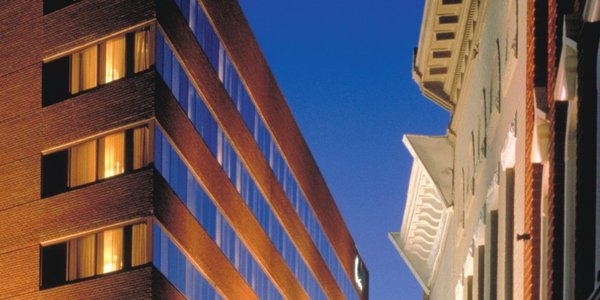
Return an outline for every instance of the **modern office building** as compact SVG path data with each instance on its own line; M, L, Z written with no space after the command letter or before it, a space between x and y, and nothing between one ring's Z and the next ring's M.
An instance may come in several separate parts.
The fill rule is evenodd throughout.
M426 1L418 50L415 55L413 74L424 95L450 112L451 120L445 137L405 135L404 141L414 159L401 232L390 234L390 238L408 264L424 290L426 299L600 299L600 247L599 128L598 92L600 73L600 0L533 0L529 1L433 0Z
M368 299L368 272L348 230L236 0L46 0L24 1L2 1L0 12L0 148L0 298L43 299Z

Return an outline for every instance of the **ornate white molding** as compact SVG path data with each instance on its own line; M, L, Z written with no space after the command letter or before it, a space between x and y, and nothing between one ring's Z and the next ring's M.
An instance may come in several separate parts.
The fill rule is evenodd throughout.
M432 0L426 1L418 48L416 50L413 65L413 78L420 87L424 95L442 107L452 112L457 104L459 94L470 61L476 58L478 53L478 43L483 19L480 14L488 1L482 0Z
M389 238L407 263L424 290L428 293L431 286L435 279L439 265L440 255L444 246L447 235L447 229L452 212L451 190L453 149L446 137L410 136L405 136L404 141L414 159L410 180L401 232L389 233Z

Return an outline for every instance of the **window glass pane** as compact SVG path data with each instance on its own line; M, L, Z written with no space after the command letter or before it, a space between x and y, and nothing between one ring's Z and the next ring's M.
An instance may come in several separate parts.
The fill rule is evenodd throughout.
M42 105L45 106L51 105L59 102L69 97L70 93L70 84L69 80L70 68L70 56L66 56L43 64L42 69Z
M61 193L67 190L68 166L68 150L64 150L42 156L42 197L47 197Z
M125 155L124 151L125 143L125 135L123 131L118 133L109 135L99 139L99 151L98 153L99 157L98 178L100 179L107 178L124 173L124 159Z
M149 35L149 30L143 30L135 33L134 60L134 72L139 72L148 69L150 65L150 58Z
M137 224L132 226L132 252L131 265L136 266L144 264L147 262L147 227L145 223L140 223L142 224Z
M81 58L80 60L81 54L79 53L75 53L71 55L71 61L70 65L71 69L70 80L71 80L71 84L70 91L71 89L71 94L75 94L80 91L80 64Z
M95 251L95 235L89 235L68 242L68 280L73 280L81 278L90 277L95 275L94 263Z
M41 252L41 285L44 287L51 287L64 284L66 280L66 264L67 266L66 256L67 250L66 243L61 243L59 244L42 247Z
M79 75L79 91L93 88L97 86L97 72L98 62L97 58L98 56L97 52L98 52L96 45L86 49L81 52L79 66L80 64Z
M133 169L138 169L146 165L149 161L149 153L150 153L148 137L148 127L142 127L140 128L135 128L133 131Z
M102 51L102 57L103 61L101 79L103 83L108 83L115 80L125 77L125 49L126 41L125 36L121 36L107 41L101 45Z
M106 273L122 269L123 265L123 228L116 229L107 230L98 234L98 257L97 264L98 274Z
M96 163L96 139L73 147L70 150L70 161L69 182L69 186L73 187L95 181Z

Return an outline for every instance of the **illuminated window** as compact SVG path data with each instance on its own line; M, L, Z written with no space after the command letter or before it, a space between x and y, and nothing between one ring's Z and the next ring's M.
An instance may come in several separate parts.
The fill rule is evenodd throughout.
M95 274L95 266L94 262L96 248L95 245L95 235L92 234L75 239L67 242L67 267L68 269L67 280L72 280L94 276Z
M115 81L149 69L154 62L152 26L137 31L124 34L98 43L63 57L44 63L42 69L42 105L47 106L64 100L74 95L101 85Z
M125 132L118 132L120 133L113 134L100 138L98 150L99 157L98 172L98 178L101 179L107 178L124 173L125 169Z
M152 151L150 146L149 137L149 128L145 126L144 127L134 128L132 138L133 147L133 151L132 166L134 170L141 168L146 165L151 161L151 155Z
M148 232L146 222L118 228L114 228L91 234L86 235L57 244L42 246L41 253L41 286L46 288L64 284L68 282L127 269L148 263Z
M71 55L71 94L75 94L81 91L93 88L97 86L98 58L98 51L96 45L91 47L87 48L80 52Z
M149 68L151 63L150 30L146 29L135 33L134 42L134 73L140 72Z
M131 260L131 266L133 267L144 264L148 261L148 244L147 234L148 236L147 225L144 223L132 225L131 232L131 238L132 244L131 248L132 253Z
M149 136L149 129L147 125L111 134L75 145L63 150L43 155L42 160L42 197L47 197L61 193L73 188L136 170L148 165L151 160L151 156Z
M97 234L98 239L97 244L98 253L97 256L97 274L103 274L119 270L123 268L123 228L119 228L117 229L107 230Z
M100 62L101 66L100 73L100 83L104 84L125 77L126 71L125 56L126 40L125 36L119 36L121 37L114 38L100 44L101 59Z
M96 139L91 141L87 142L71 147L69 152L70 156L69 161L69 186L74 187L92 182L96 180L95 174L96 166Z

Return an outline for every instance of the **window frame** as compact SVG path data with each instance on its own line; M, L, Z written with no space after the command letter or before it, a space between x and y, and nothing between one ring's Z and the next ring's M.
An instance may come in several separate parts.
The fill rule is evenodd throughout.
M153 152L147 150L152 149L154 142L154 122L146 120L135 123L109 131L103 132L78 141L69 143L43 152L41 154L41 171L42 177L40 190L41 198L46 198L88 186L94 184L143 170L152 165L154 161ZM99 153L100 139L119 133L125 134L124 149L124 168L123 172L109 177L99 178L99 164L101 160ZM94 180L79 185L71 186L71 148L90 142L95 140L95 157ZM45 163L46 158L63 151L67 151L66 166L66 181L65 186L49 188L45 186L45 177L51 175L45 175L46 167ZM135 158L135 152L133 138L133 134L136 129L144 129L145 136L141 148L143 155L141 164L138 168L134 168L133 162Z
M61 95L57 98L45 98L43 92L42 103L42 107L46 107L66 100L87 92L93 91L105 85L120 81L154 69L156 61L156 42L154 38L156 30L156 26L155 21L150 21L109 35L86 44L47 58L42 61L43 67L50 64L64 59L68 60L68 70L66 76L68 89L65 95ZM96 48L96 75L95 86L85 89L81 88L81 81L77 91L73 93L73 74L72 69L73 59L73 55L77 54L81 55L82 52L91 48ZM103 49L108 41L124 37L125 39L124 68L125 74L119 78L106 82L101 77L104 72L100 71L107 66L101 64L106 61L103 57ZM148 48L149 64L147 68L136 72L133 67L136 58L135 53L135 39L136 33L147 31L149 39L147 44ZM42 82L49 82L48 76L53 77L49 74L42 74ZM42 83L42 91L48 88ZM81 64L78 71L81 75ZM52 93L46 93L52 95Z
M41 290L48 289L65 285L93 279L132 270L146 267L152 264L153 259L153 226L154 222L152 218L139 218L123 222L102 227L53 240L40 243L39 248L40 258L39 271L39 286ZM98 235L107 231L116 229L123 229L122 246L122 260L123 265L120 269L104 273L100 273L97 268L98 260L97 244ZM69 279L69 243L90 235L94 236L94 248L95 252L93 256L94 274L90 276L72 279ZM64 272L64 279L55 281L51 284L44 283L44 269L43 271L44 261L43 252L45 247L46 248L55 246L65 244ZM132 264L133 249L132 245L133 239L133 235L126 235L127 230L132 231L133 226L143 224L146 226L145 244L146 256L145 262L137 265Z

